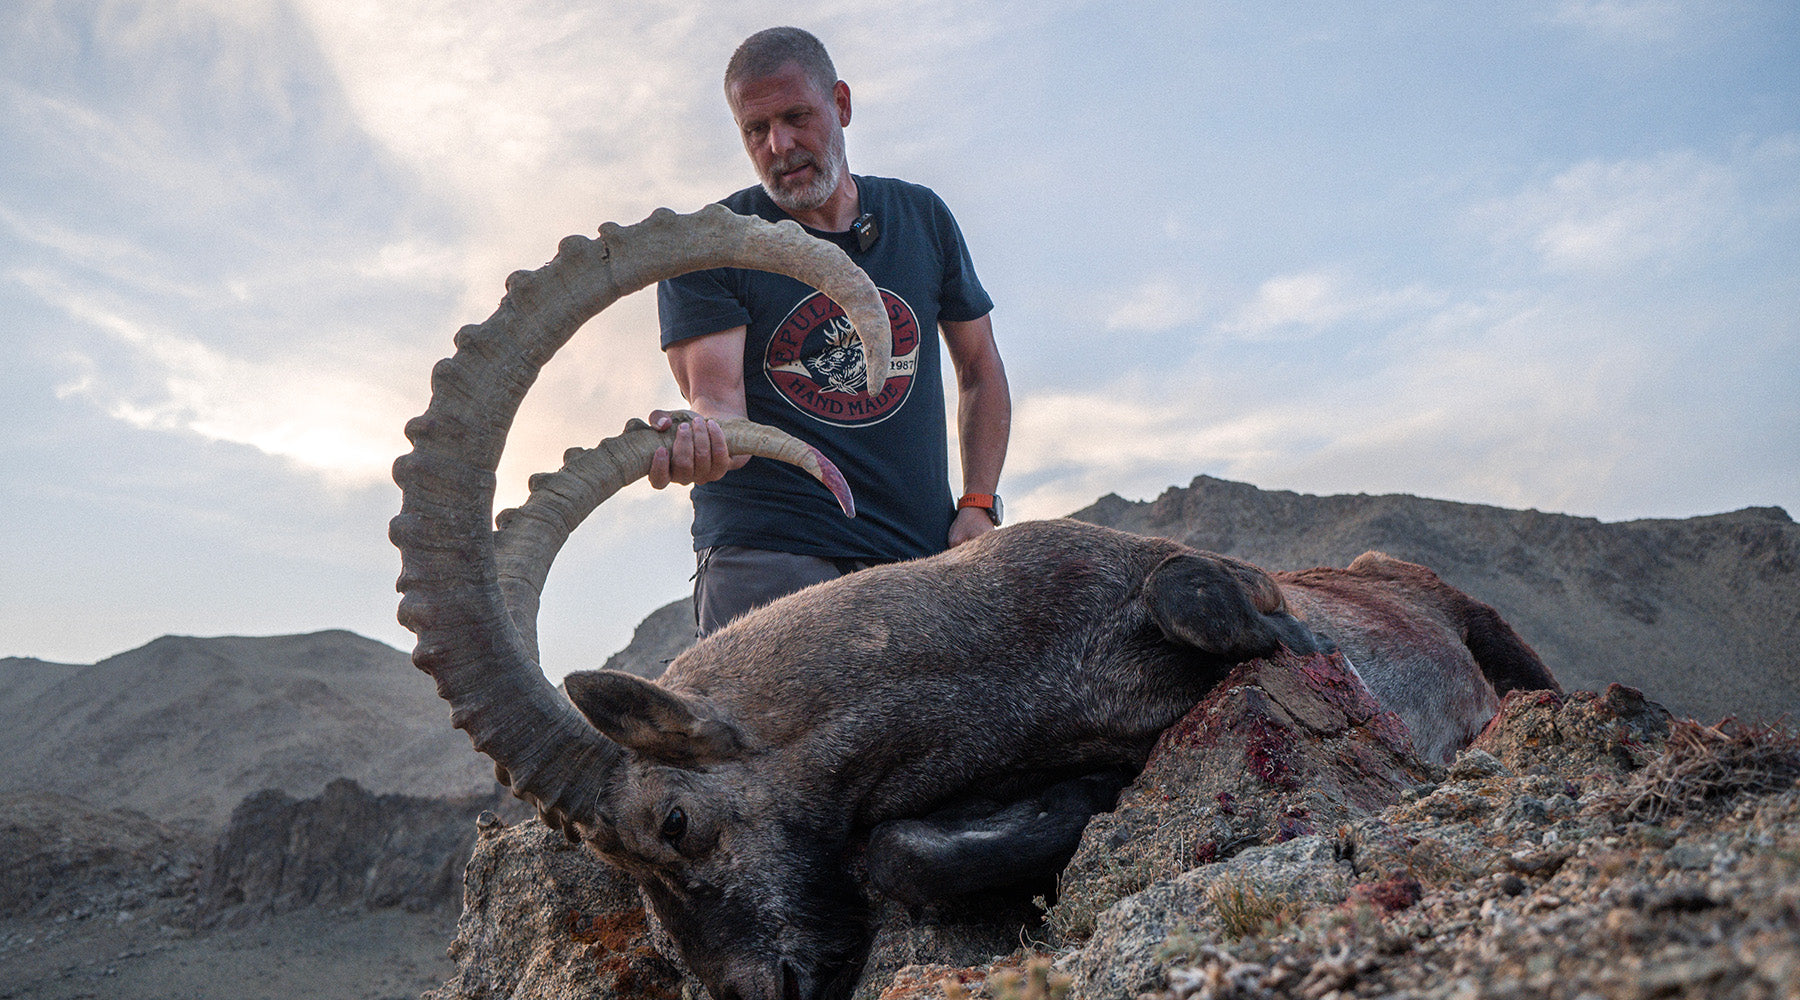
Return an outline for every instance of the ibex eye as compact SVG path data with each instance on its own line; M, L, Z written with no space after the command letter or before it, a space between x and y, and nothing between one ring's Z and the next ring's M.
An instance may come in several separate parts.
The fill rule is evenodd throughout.
M687 830L687 818L684 811L678 807L670 811L662 824L661 835L665 841L674 844L680 840Z

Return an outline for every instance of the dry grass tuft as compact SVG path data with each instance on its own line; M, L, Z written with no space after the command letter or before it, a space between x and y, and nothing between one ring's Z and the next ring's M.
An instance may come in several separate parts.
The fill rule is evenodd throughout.
M1051 960L1040 956L1027 961L1023 970L1012 968L997 971L988 978L988 985L995 1000L1062 1000L1071 989L1073 981L1069 976L1053 971ZM946 978L940 983L947 1000L970 1000L971 993L967 986L955 980Z
M1716 726L1704 726L1688 719L1672 722L1665 753L1646 766L1621 793L1623 816L1629 820L1659 823L1672 816L1702 809L1741 794L1763 794L1786 790L1800 778L1800 735L1777 725L1749 725L1729 719Z
M1266 891L1250 879L1233 877L1220 880L1207 889L1207 898L1213 907L1227 936L1234 939L1256 936L1283 928L1297 920L1305 910L1302 901Z

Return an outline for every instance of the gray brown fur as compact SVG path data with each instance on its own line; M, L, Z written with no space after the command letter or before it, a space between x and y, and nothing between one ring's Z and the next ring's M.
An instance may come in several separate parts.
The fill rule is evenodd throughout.
M1022 523L930 559L875 568L802 591L749 614L677 658L657 684L607 671L569 676L569 695L605 734L633 752L611 776L599 811L615 821L589 840L601 853L640 878L657 913L700 978L751 998L828 993L834 970L853 965L861 935L846 854L863 837L978 797L1006 807L1080 775L1140 767L1161 731L1186 713L1236 663L1287 647L1310 653L1338 642L1378 696L1386 691L1426 746L1454 744L1497 694L1461 637L1474 604L1421 568L1372 554L1353 568L1271 576L1246 563L1076 521ZM930 879L950 882L957 856L954 837L931 843ZM956 820L987 845L1010 830L965 812ZM900 854L925 849L930 827L876 842ZM688 830L671 844L659 836L675 808L686 818ZM877 854L870 867L904 873L909 867ZM1533 682L1556 684L1538 662ZM1536 658L1519 642L1513 656Z
M1499 697L1513 689L1560 690L1559 685L1529 645L1489 606L1442 582L1431 569L1370 551L1357 558L1347 569L1313 569L1273 574L1294 613L1344 654L1383 707L1396 713L1409 728L1417 752L1427 760L1446 764L1476 737L1497 711Z

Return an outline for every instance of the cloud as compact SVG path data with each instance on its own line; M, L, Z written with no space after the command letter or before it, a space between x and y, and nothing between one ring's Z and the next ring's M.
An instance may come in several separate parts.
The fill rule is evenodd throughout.
M1102 294L1096 309L1099 325L1107 331L1142 334L1167 334L1203 322L1209 313L1227 312L1227 316L1212 323L1209 329L1225 338L1243 342L1283 341L1310 338L1349 321L1370 322L1386 319L1431 305L1439 298L1419 285L1389 290L1357 290L1345 269L1328 267L1273 276L1261 282L1247 300L1237 304L1209 301L1200 277L1160 272L1124 289Z
M1431 304L1439 297L1419 286L1379 290L1357 289L1344 271L1331 268L1277 275L1262 282L1252 297L1216 326L1219 332L1235 339L1247 341L1291 340L1312 337L1348 321L1368 322L1383 320Z
M725 58L750 31L791 20L791 9L769 1L712 10L673 0L618 5L562 2L509 6L504 13L464 0L296 0L298 9L360 133L403 169L410 182L456 213L456 240L420 243L399 232L364 267L369 281L434 273L452 282L450 322L405 331L420 349L447 352L456 324L483 320L494 308L508 272L542 264L570 232L592 236L601 221L634 222L661 205L688 212L754 180L724 105L720 82ZM657 344L653 299L647 291L623 300L572 340L538 379L515 421L500 473L501 504L518 501L528 473L558 466L562 450L616 432L626 418L681 401ZM930 94L955 85L956 55L998 29L1003 13L971 15L961 4L938 2L900 7L850 2L820 8L808 25L826 39L871 125L853 130L853 162L859 144L884 136L882 102L904 115L944 103ZM905 139L940 142L928 128L914 128ZM421 385L429 361L414 366ZM1042 16L1021 8L1022 21Z
M1319 327L1335 321L1354 308L1340 293L1338 276L1323 271L1272 277L1260 286L1255 300L1240 312L1236 321L1225 324L1227 329L1254 334L1264 333L1280 327L1293 325Z
M751 30L792 21L792 8L769 1L715 8L672 0L614 4L559 2L508 6L504 12L465 0L295 0L361 132L404 168L419 187L455 206L467 235L457 267L469 312L490 304L494 284L509 271L544 261L568 233L592 234L602 221L635 222L660 205L688 212L754 181L724 103L720 80L728 54ZM922 106L952 105L955 56L993 31L1002 14L978 14L950 2L896 6L846 2L814 10L808 24L832 45L835 59L854 84L860 110L886 102L911 115ZM872 124L852 130L852 153L869 139L897 134L865 111ZM912 142L932 132L915 126L904 138Z
M102 364L75 347L64 357L78 372L56 390L59 397L86 396L115 418L135 428L192 433L206 439L247 445L323 476L332 483L358 486L387 479L387 469L405 444L398 430L416 409L415 400L364 374L370 367L340 367L314 354L281 356L258 363L229 355L191 337L130 318L106 303L59 284L53 276L26 272L11 276L66 313L128 351L133 360L124 371Z
M298 4L363 132L409 169L417 180L455 199L487 237L536 240L592 230L601 220L634 221L661 204L689 211L753 180L731 126L719 83L724 60L744 33L786 19L775 4L748 4L726 12L671 0L606 5L560 2L512 6L498 17L490 6L458 0L351 1L299 0ZM876 27L894 21L894 11L867 10Z
M338 202L351 209L364 206L370 166L319 66L305 30L277 3L72 4L24 0L11 6L0 50L8 68L0 92L11 114L5 130L20 143L8 189L29 188L45 206L81 219L112 209L106 221L117 227L153 232L253 214L273 221L304 205L327 217Z
M1404 492L1465 501L1613 516L1676 515L1720 508L1705 472L1733 427L1765 425L1776 409L1800 412L1776 387L1793 374L1791 321L1785 341L1744 336L1728 356L1710 348L1691 317L1718 311L1701 287L1644 302L1595 296L1591 288L1386 288L1362 285L1337 272L1306 272L1265 283L1235 314L1246 330L1302 326L1314 332L1305 352L1269 337L1196 345L1191 354L1072 390L1019 396L1008 466L1009 502L1027 517L1061 516L1108 492L1144 499L1200 473L1306 492ZM1768 322L1753 304L1744 306L1736 323L1715 318L1698 322L1756 331ZM1694 398L1713 400L1713 416L1696 421L1687 406ZM1781 441L1740 445L1774 454Z
M1255 406L1246 405L1230 379L1204 374L1187 365L1158 375L1130 374L1084 391L1034 394L1015 401L1014 432L1008 460L1009 504L1024 518L1061 517L1110 492L1134 499L1150 496L1199 472L1221 473L1270 461L1271 446L1306 433L1309 414L1274 400Z
M1550 271L1591 275L1618 274L1637 269L1667 269L1685 261L1738 253L1750 226L1762 227L1742 195L1744 183L1762 183L1752 175L1782 170L1781 142L1743 152L1730 163L1709 159L1689 149L1669 150L1649 157L1608 162L1592 160L1573 165L1543 184L1476 209L1476 220L1492 229L1501 244L1526 248ZM1788 183L1793 191L1793 159L1787 156Z
M439 242L412 238L402 238L375 248L373 254L353 263L354 272L360 277L372 281L400 281L433 280L452 266L457 256L455 248Z
M1693 19L1685 5L1675 0L1563 0L1550 16L1550 22L1579 30L1600 40L1639 43L1658 42L1678 38L1691 26Z
M98 233L72 227L37 212L26 213L0 201L0 222L18 239L51 252L65 261L86 270L102 274L112 281L157 296L194 300L203 296L203 291L190 280L168 274L168 261L122 231Z
M1103 308L1101 323L1104 329L1111 331L1148 333L1161 333L1189 324L1200 316L1203 303L1194 281L1169 275L1162 275L1148 278L1133 288L1114 294Z

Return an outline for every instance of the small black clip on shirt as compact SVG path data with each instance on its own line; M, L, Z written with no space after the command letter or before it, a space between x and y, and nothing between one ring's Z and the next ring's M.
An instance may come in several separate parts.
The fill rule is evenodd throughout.
M854 235L859 251L866 253L873 247L880 237L880 228L876 217L871 213L864 213L853 222L849 231Z

